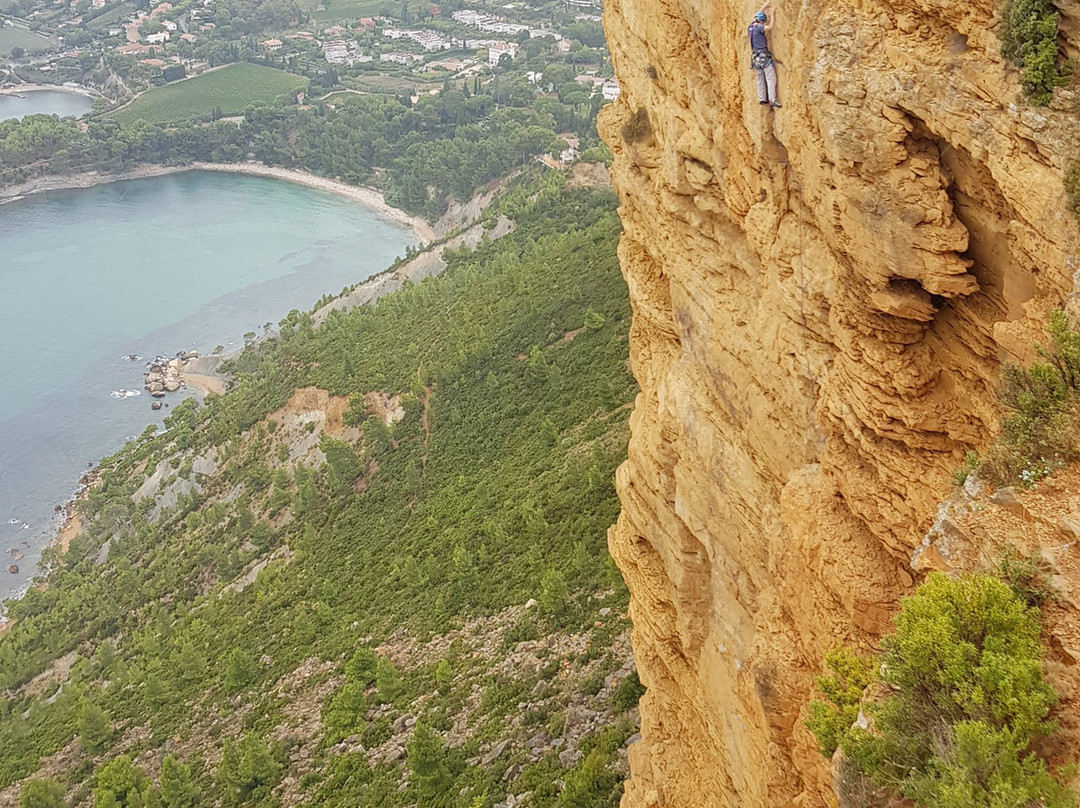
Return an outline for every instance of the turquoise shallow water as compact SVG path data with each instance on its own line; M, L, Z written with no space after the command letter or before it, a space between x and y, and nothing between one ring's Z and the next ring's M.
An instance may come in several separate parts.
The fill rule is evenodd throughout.
M411 231L347 199L279 181L238 175L195 172L71 191L53 192L0 206L0 421L0 597L24 587L44 546L58 526L53 507L69 498L86 465L119 448L124 440L167 415L169 410L150 411L150 395L116 399L117 389L141 390L144 363L124 359L133 354L148 358L194 348L208 354L217 344L238 347L247 331L261 331L265 322L276 323L294 308L306 310L324 293L335 293L382 270L415 239ZM10 548L24 553L18 576L6 572ZM179 392L165 399L174 405L182 399Z
M12 95L0 95L0 121L15 118L20 118L30 114L45 114L63 117L69 116L80 117L91 109L93 101L90 97L75 93L49 90L27 91L23 97Z

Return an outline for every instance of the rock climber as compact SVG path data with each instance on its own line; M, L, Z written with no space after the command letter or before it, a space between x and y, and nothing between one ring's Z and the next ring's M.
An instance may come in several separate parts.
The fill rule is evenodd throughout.
M769 104L772 108L778 108L782 106L777 99L777 82L774 61L768 47L767 35L773 28L774 23L769 21L765 10L771 7L771 0L767 0L755 16L748 29L748 34L752 52L751 67L756 73L759 104Z

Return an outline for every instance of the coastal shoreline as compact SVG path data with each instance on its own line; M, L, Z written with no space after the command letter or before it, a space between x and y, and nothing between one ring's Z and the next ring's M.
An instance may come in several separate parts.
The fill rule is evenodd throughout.
M203 171L250 175L281 180L345 197L357 202L379 214L411 228L422 243L436 240L435 232L426 221L388 204L380 191L366 186L356 186L322 177L303 171L250 162L240 163L212 163L196 162L186 166L167 166L145 165L114 174L91 172L36 177L24 183L0 189L0 204L17 201L27 196L50 191L87 188L108 183L162 176L193 171Z
M97 465L83 473L70 497L61 505L56 506L60 520L52 536L42 547L42 552L57 547L62 555L67 553L73 539L80 535L85 525L77 509L79 504L101 480L101 472ZM47 589L48 565L41 566L40 560L38 571L23 589L12 595L5 596L3 600L18 600L31 588ZM2 603L0 603L0 635L11 629L16 622L7 613Z
M307 172L253 163L223 164L197 162L186 166L141 165L123 172L111 173L90 172L36 177L21 184L0 189L0 205L49 191L81 189L114 182L142 179L194 171L243 174L281 180L348 198L389 219L409 227L422 243L436 240L437 234L426 221L388 204L380 191L372 188L352 185L314 175ZM62 519L53 536L45 543L44 548L58 547L61 553L66 552L72 539L81 532L83 525L75 507L96 481L97 467L83 477L69 500L64 504ZM199 372L181 373L181 381L204 397L208 393L222 394L225 390L224 379L212 369L199 367ZM0 634L9 629L13 622L0 613ZM4 94L31 91L30 87L0 90ZM43 90L60 88L41 86L34 89ZM42 577L48 572L43 569L37 574Z
M358 186L322 177L303 170L290 169L251 162L239 163L208 163L196 162L191 166L196 170L224 173L237 173L277 179L336 194L353 200L399 223L409 226L424 243L435 240L436 236L430 225L421 217L414 216L387 203L381 191L367 186Z
M9 95L20 96L26 92L49 91L64 92L96 99L102 95L98 92L82 86L75 87L60 85L50 85L26 84L0 88L0 95Z

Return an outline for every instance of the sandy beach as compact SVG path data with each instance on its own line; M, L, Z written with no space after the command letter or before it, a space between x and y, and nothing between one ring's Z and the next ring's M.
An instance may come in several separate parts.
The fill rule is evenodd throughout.
M224 379L219 376L181 372L181 379L190 386L195 388L205 394L211 393L220 395L225 393L225 388Z
M75 87L60 85L44 85L26 84L0 88L0 95L15 95L20 96L26 92L45 91L67 92L73 94L81 95L92 98L98 98L100 93L84 87Z
M197 170L215 171L226 173L238 173L279 179L347 197L396 221L412 228L423 242L434 241L436 236L430 225L422 218L413 216L388 204L380 191L366 186L357 186L319 176L303 171L265 165L261 163L244 162L235 164L194 163L192 167Z
M106 183L160 176L195 170L242 174L278 179L346 197L363 205L390 219L410 227L421 242L433 241L437 235L423 218L413 216L388 204L380 191L364 186L357 186L317 176L304 171L271 166L252 162L225 164L196 162L188 166L166 166L148 165L113 174L93 172L36 177L24 183L0 189L0 204L17 200L29 195L55 190L86 188Z
M69 504L68 511L68 515L57 533L53 543L59 546L62 553L67 553L70 547L71 541L83 531L83 523L80 515L74 511L74 507Z
M79 502L86 497L88 492L100 482L100 470L96 467L89 471L80 479L78 487L70 499L63 506L63 520L55 535L48 543L48 547L59 546L61 553L67 553L73 539L81 533L84 527L83 520L76 507Z

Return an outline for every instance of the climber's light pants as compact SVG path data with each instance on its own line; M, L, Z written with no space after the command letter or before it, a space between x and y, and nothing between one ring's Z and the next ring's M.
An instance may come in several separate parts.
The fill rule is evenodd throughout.
M766 102L773 103L777 102L777 79L774 65L770 63L763 69L756 69L757 86L759 102L766 103Z

